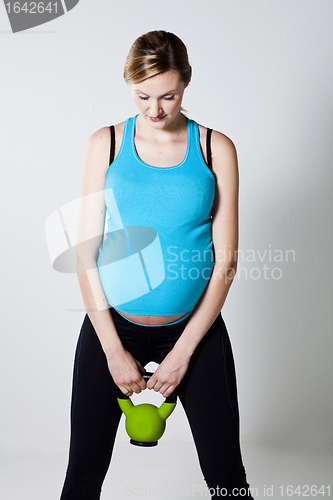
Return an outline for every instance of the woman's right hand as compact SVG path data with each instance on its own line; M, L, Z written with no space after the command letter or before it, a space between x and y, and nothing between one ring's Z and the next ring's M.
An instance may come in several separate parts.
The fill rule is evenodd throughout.
M138 393L146 389L146 382L141 373L146 371L139 361L134 358L130 352L123 348L114 351L109 355L107 357L108 368L115 383L124 394L128 396L132 396L133 392Z

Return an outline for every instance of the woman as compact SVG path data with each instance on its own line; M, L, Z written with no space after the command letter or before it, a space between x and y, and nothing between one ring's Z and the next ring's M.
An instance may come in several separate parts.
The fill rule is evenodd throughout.
M154 30L138 38L129 52L123 77L130 85L139 113L114 127L103 127L89 138L83 164L81 204L78 231L78 277L87 313L83 322L75 356L71 416L71 438L69 462L61 499L93 500L100 498L101 487L110 462L121 413L117 400L118 389L128 396L150 388L167 398L175 390L185 410L195 443L201 468L212 498L222 496L250 498L239 443L239 421L235 373L231 346L221 311L235 274L238 239L238 172L236 152L233 143L221 133L209 130L184 116L181 106L184 91L192 77L185 44L173 34ZM143 377L144 367L150 360L160 364L147 383ZM106 237L103 242L105 214L109 217Z

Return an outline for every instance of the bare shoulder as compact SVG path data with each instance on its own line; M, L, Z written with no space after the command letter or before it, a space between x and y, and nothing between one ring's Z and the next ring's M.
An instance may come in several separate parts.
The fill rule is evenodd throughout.
M95 131L89 138L87 144L86 151L86 155L91 158L93 156L94 160L96 160L102 169L108 168L109 164L111 141L111 135L110 126L105 126ZM115 125L115 156L118 154L122 138L124 126L125 121Z
M232 140L227 136L219 131L213 130L211 138L212 152L213 153L221 154L226 155L235 155L236 153L236 148Z
M237 155L236 148L232 140L226 135L214 129L211 136L211 154L212 158L213 170L221 164L225 164L226 160L233 161L237 160ZM207 128L199 124L198 123L200 142L201 148L204 154L205 162L206 160L206 150Z
M99 146L103 147L103 146L107 145L109 148L110 144L111 136L110 130L110 126L106 126L101 128L96 131L89 137L88 142L93 145L98 147ZM117 137L122 136L125 122L121 122L121 123L114 125L116 138Z
M107 126L105 126L92 133L88 140L88 146L95 149L95 150L99 149L103 150L104 149L108 149L108 148L110 144L110 128Z
M237 214L239 183L239 177L237 155L236 149L234 144L230 138L217 130L213 130L211 136L211 148L212 172L216 181L216 188L214 202L214 206L212 214L214 220L220 220L220 215L227 214L228 221L234 220L234 227L237 227ZM199 128L200 143L202 151L206 151L207 127L198 124ZM214 239L217 240L217 234L216 229L219 225L215 226Z

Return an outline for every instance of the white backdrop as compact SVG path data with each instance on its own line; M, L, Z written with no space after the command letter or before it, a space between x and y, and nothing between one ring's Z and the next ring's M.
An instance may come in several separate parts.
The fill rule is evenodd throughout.
M1 220L2 224L1 265L1 355L0 364L1 396L1 446L4 451L67 449L69 436L69 410L74 352L84 312L76 275L58 273L51 268L43 224L50 213L79 196L83 155L87 139L97 129L126 119L137 111L122 76L125 58L134 39L149 30L164 29L176 33L186 43L194 74L183 103L190 118L227 134L234 142L238 150L240 174L240 252L239 270L222 311L233 346L238 380L242 439L270 445L327 449L332 447L332 163L333 3L328 0L171 0L164 2L141 0L92 2L82 0L71 12L47 24L12 35L4 9L0 8L1 89ZM192 440L190 430L180 403L169 421L164 440ZM122 420L117 439L128 441ZM147 392L135 398L146 399Z

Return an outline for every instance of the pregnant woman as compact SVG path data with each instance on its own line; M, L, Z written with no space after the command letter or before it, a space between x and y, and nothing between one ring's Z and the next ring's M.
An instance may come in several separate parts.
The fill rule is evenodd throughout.
M75 355L71 412L71 437L68 468L60 500L96 500L100 498L102 485L110 463L121 412L116 398L119 390L128 397L149 388L167 397L175 390L187 416L202 472L212 499L223 496L251 499L240 449L237 389L232 349L221 311L236 272L238 239L238 171L236 150L230 139L220 132L206 128L186 116L181 106L184 92L191 79L191 70L185 45L176 35L163 31L152 31L138 38L132 46L126 60L124 78L130 85L138 114L118 124L98 129L88 140L83 163L81 202L77 246L77 273L86 310ZM151 361L157 362L158 367L147 383L143 377L145 365Z

